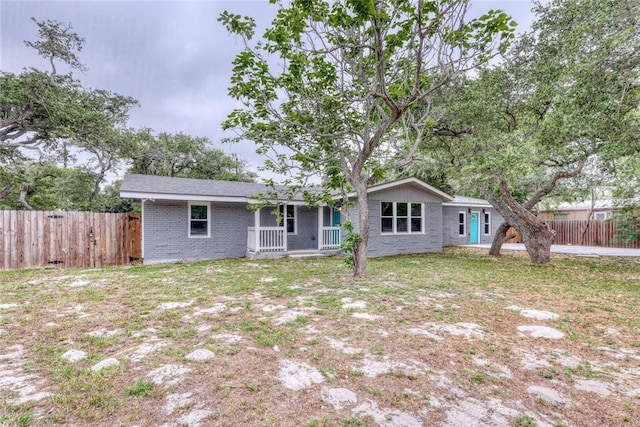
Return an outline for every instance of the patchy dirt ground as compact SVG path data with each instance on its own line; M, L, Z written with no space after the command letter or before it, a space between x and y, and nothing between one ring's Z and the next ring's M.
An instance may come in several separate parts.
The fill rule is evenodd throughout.
M0 425L251 426L640 426L640 347L638 309L640 266L632 261L621 263L555 258L553 268L530 267L521 256L492 260L478 253L468 252L372 261L370 279L353 280L340 260L233 261L102 270L0 272Z

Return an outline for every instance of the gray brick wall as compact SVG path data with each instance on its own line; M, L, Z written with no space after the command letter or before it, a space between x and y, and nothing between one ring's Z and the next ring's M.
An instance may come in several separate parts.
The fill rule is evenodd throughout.
M482 208L462 206L443 206L443 234L442 238L444 247L446 246L470 244L470 220L469 209L480 212L480 243L491 243L497 229L503 221L501 215L493 208ZM482 211L483 209L487 212L491 213L491 235L484 235L484 220ZM466 212L466 235L462 236L459 235L459 223L458 216L461 211Z
M253 223L253 213L248 211L245 204L211 204L211 232L209 238L188 238L188 201L144 201L143 222L144 262L148 264L160 262L188 260L230 258L244 257L246 251L247 233L247 227Z

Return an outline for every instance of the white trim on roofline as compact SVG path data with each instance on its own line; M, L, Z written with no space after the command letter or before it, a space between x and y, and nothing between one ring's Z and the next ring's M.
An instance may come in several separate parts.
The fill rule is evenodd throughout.
M230 202L254 204L264 203L260 199L244 197L224 196L215 196L197 195L181 194L153 193L129 191L121 191L120 196L124 198L131 198L145 200L174 200L187 201L210 202ZM292 205L306 205L306 202L302 201L289 201L285 199L274 201L275 202L280 202Z
M453 202L445 202L444 201L443 206L452 207L468 207L483 208L492 207L492 205L491 204L487 202L486 204L479 203L475 203Z

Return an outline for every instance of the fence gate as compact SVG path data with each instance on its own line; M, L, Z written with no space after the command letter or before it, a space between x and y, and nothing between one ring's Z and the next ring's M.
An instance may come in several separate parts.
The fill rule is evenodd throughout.
M124 213L114 214L110 213L43 211L0 211L0 269L55 266L64 267L95 267L115 265L126 265L141 259L141 236L140 215L136 213Z

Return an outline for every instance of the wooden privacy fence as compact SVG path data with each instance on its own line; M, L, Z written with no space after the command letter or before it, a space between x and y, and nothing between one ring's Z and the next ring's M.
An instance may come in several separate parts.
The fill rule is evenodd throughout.
M617 239L619 223L615 221L561 220L555 220L553 221L548 221L549 227L556 232L554 244L563 245L591 246L610 247L631 248L640 249L640 239L630 243ZM522 239L519 233L516 232L516 237L506 242L508 243L522 243ZM512 227L508 233L515 232Z
M50 266L67 267L95 267L119 265L126 265L141 259L141 226L140 215L136 213L110 213L43 211L6 211L0 211L0 269L9 269Z

